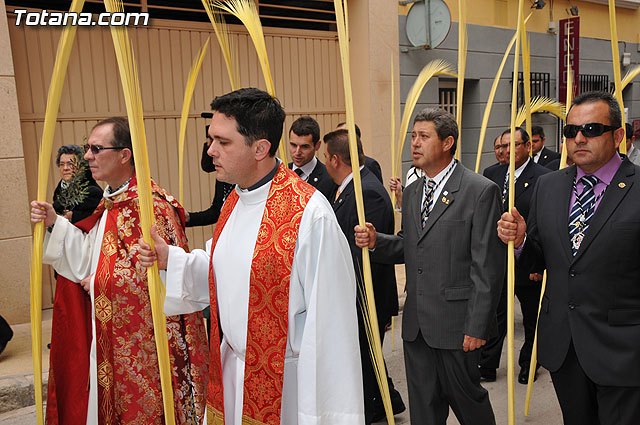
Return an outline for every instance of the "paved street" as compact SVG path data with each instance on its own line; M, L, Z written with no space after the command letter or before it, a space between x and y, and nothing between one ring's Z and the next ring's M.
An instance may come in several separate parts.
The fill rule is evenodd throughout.
M541 368L534 386L529 416L524 417L524 403L526 392L526 385L515 383L515 424L561 425L562 421L560 409L554 392L549 373ZM391 336L389 332L385 337L384 351L388 369L396 388L401 393L408 408L405 412L395 417L397 425L403 425L410 424L407 388L400 333L401 316L396 318L395 335L395 349L392 350ZM506 352L506 340L496 382L483 384L490 394L490 398L496 417L497 425L508 425L507 415ZM516 300L516 318L515 337L516 357L524 338L521 322L521 314ZM452 411L446 425L455 425L459 424ZM516 377L520 367L516 365L515 371ZM386 424L385 420L377 424Z
M516 424L562 425L561 414L549 374L546 370L540 369L538 378L534 386L529 416L524 417L524 403L527 386L515 383ZM400 334L402 315L395 319L394 334L393 339L390 331L386 334L383 348L388 369L395 386L402 395L408 410L395 417L397 425L410 424L407 388ZM30 349L30 333L29 324L15 326L16 334L0 360L0 379L4 375L15 376L32 373ZM496 382L485 384L490 394L490 398L496 417L497 425L507 424L506 340ZM0 425L31 425L36 422L35 409L32 406L0 414ZM516 300L515 316L515 337L516 359L524 337L519 304ZM401 308L404 304L404 266L397 266L396 271L398 278L398 293ZM42 316L45 320L43 328L43 341L48 341L50 337L51 312L46 310ZM44 342L43 349L43 369L48 372L48 351ZM452 411L446 425L459 424ZM515 373L519 373L519 368L516 364ZM386 424L385 420L377 424Z
M523 413L526 386L516 383L515 391L516 407L516 424L562 425L561 415L548 372L541 369L534 388L529 417L525 417ZM392 340L390 332L386 335L384 349L387 365L396 387L401 393L408 407L407 389L400 335L400 317L396 318L395 335L395 348L392 350ZM490 398L495 412L498 425L507 424L506 356L504 349L501 366L498 372L497 382L484 385L490 391ZM0 415L0 425L30 425L36 423L34 407L28 407ZM516 308L516 344L517 350L522 345L523 334L520 322L520 315L519 308ZM395 417L397 425L410 424L409 415L409 410ZM454 425L459 423L451 411L447 425ZM516 367L515 374L520 370ZM385 424L386 420L378 423Z

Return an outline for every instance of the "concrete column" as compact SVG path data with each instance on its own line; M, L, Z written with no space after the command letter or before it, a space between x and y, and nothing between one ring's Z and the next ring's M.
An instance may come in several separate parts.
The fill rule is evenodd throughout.
M4 200L0 204L0 268L0 314L10 323L15 324L29 321L29 268L31 253L31 230L28 215L27 181L26 176L14 71L5 4L4 0L0 0L0 37L0 111L0 183L0 192Z
M351 73L355 116L356 122L361 129L363 146L366 155L375 158L381 165L386 186L391 173L390 127L391 123L391 60L394 62L396 132L398 131L400 112L399 107L399 71L398 54L399 50L398 29L398 6L396 1L364 0L353 0L349 2Z

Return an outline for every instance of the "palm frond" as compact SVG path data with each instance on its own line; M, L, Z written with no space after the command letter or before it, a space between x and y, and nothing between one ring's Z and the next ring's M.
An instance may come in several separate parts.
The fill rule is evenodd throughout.
M47 100L38 164L37 201L46 201L48 181L52 152L52 148L62 92L70 56L77 29L76 25L68 25L63 28L58 44ZM44 223L40 222L34 226L30 272L30 308L32 355L34 374L34 387L37 425L44 424L42 385L37 383L42 381L42 253L44 237ZM73 0L68 12L81 13L85 0Z
M276 98L275 87L269 63L265 40L262 26L256 5L253 0L227 0L226 2L220 1L214 1L211 5L231 14L240 20L247 30L251 38L257 53L259 61L267 88L267 92ZM285 163L287 160L287 150L281 139L279 146L279 155Z
M188 75L182 109L179 131L179 200L180 204L183 204L184 162L184 149L189 110L199 72L211 38L208 37L203 47L198 52Z
M232 90L235 90L239 88L238 69L235 65L234 58L237 58L236 47L229 35L229 31L223 16L218 9L213 6L214 0L202 0L202 3L206 11L215 33L224 58Z
M514 307L515 285L515 266L514 243L512 241L508 243L507 258L507 348L508 352L507 367L507 417L509 425L515 425L515 391L514 382L515 378L514 369ZM519 49L524 29L524 0L519 0L518 5L518 14L513 73L514 78L517 78L518 73L520 54ZM515 137L510 137L508 201L508 211L511 211L514 205L515 197ZM512 136L515 132L517 99L517 94L518 84L512 84L512 90L510 124L510 129Z
M629 70L622 79L621 82L621 90L625 90L623 89L634 79L640 74L640 65L637 66ZM618 94L618 90L616 89L613 96L617 98Z
M611 37L610 35L612 50L612 62L614 74L615 88L615 96L618 101L622 115L622 123L626 123L622 90L623 90L620 67L620 60L618 42L615 0L609 0L609 20ZM621 154L625 154L626 156L627 151L625 143L621 143L619 149ZM622 129L626 132L624 124Z
M365 226L365 216L360 171L358 161L358 151L355 132L355 120L351 82L347 6L347 0L334 0L343 77L346 113L346 120L349 138L350 154L352 159L353 179L359 226ZM365 247L362 251L362 272L364 287L362 292L363 308L363 316L373 367L379 387L388 422L391 425L395 425L380 338L372 280L368 249Z
M494 79L492 86L485 108L482 121L479 139L475 170L476 174L479 172L480 162L483 150L484 141L490 115L498 85L509 54L516 41L517 33L515 33L507 47L504 54L500 65ZM527 23L532 14L531 12L524 22Z
M153 241L150 235L150 229L154 222L153 205L149 164L143 114L142 102L137 69L133 50L126 27L111 26L110 28L117 60L131 135L138 189L140 217L140 224L144 240L153 245ZM148 287L154 327L154 332L163 398L165 424L174 425L175 421L171 375L171 369L166 328L166 318L163 313L164 297L164 287L161 282L158 272L157 263L147 269ZM105 9L111 14L124 12L122 0L105 0Z
M398 149L396 159L397 166L396 171L401 169L399 163L401 159L409 123L415 107L424 87L431 78L438 75L445 75L453 77L457 77L456 73L451 64L443 60L438 59L430 62L424 67L416 78L407 96L398 135Z
M462 114L463 98L466 67L467 51L468 41L466 23L466 11L465 0L458 0L459 19L458 30L459 28L458 39L458 73L457 77L456 106L456 120L458 127L460 130L457 143L457 148L455 152L455 158L459 160L461 159L462 137L461 131L462 127Z
M548 112L564 120L565 119L566 111L565 105L552 99L537 96L531 100L530 109L530 113L544 112ZM527 110L526 105L522 105L518 111L515 122L517 127L521 126L525 121L527 117Z

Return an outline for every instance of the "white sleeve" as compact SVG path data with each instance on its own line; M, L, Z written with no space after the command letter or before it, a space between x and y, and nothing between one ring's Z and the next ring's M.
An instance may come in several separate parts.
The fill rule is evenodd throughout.
M301 222L296 255L296 271L292 277L304 287L305 300L307 308L305 325L299 355L297 388L305 390L298 392L298 425L343 425L364 424L362 375L360 357L356 308L356 281L348 243L337 222L334 213L330 210L313 220L310 227L304 228Z
M43 263L52 265L57 272L68 279L77 283L89 275L91 271L91 262L93 254L93 250L99 226L95 225L88 234L72 224L64 217L58 216L53 229L51 233L46 230L45 235L43 249Z
M161 277L165 284L166 290L164 309L165 314L169 316L174 315L191 313L201 311L210 304L208 275L210 259L211 239L206 243L206 251L197 249L187 253L182 248L170 245L166 273L162 273Z

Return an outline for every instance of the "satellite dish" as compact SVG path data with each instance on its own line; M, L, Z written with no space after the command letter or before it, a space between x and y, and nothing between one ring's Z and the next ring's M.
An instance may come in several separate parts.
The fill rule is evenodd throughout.
M451 23L451 15L448 7L443 0L426 0L419 2L415 2L411 7L408 14L406 24L406 36L414 47L436 48L444 41L450 29ZM430 7L427 11L427 3Z

